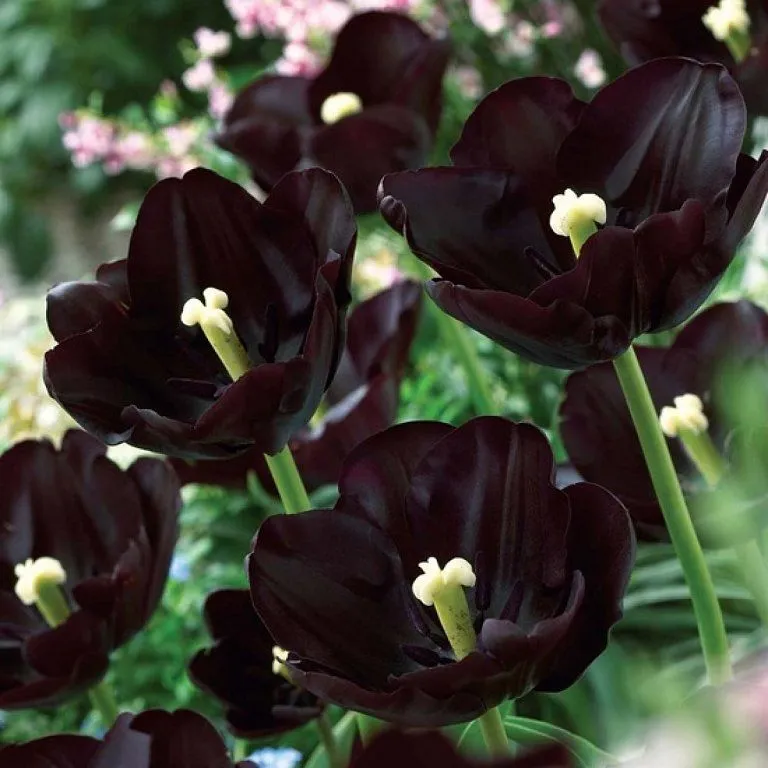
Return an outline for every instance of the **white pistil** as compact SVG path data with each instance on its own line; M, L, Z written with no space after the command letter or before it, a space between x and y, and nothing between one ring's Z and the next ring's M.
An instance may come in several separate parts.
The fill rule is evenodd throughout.
M321 107L320 114L322 121L326 124L333 124L346 117L360 112L363 106L360 98L357 94L350 92L338 92L326 98Z
M426 606L434 606L441 624L457 659L462 659L475 649L476 639L466 598L463 587L475 587L476 577L470 563L462 558L453 558L441 569L436 558L432 557L418 565L424 573L414 580L412 587L414 596Z
M26 605L34 605L39 601L41 592L48 586L57 586L66 582L66 574L60 562L54 558L42 557L35 560L27 559L25 563L17 564L14 569L17 580L15 591L20 600Z
M566 237L570 237L575 254L579 255L581 249L588 238L598 230L596 224L605 224L607 217L607 210L605 201L596 194L590 193L579 195L571 189L566 189L564 193L556 195L552 199L554 209L550 217L550 226L555 234Z
M726 44L737 62L741 61L748 55L751 45L749 32L751 23L744 0L720 0L719 4L709 8L702 17L703 24L712 34L714 38Z
M679 436L683 430L697 435L706 431L709 425L708 420L703 411L703 404L700 398L693 394L685 394L674 398L674 406L665 406L661 411L659 419L662 430L666 436L673 438Z
M247 353L234 330L233 322L225 310L229 303L228 295L219 289L208 287L203 292L205 303L196 298L191 298L184 304L180 319L183 324L190 327L200 325L206 337L234 382L251 368Z

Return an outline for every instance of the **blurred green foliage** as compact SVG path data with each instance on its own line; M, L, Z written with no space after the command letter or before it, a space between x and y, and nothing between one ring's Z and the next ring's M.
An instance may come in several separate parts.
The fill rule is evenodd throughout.
M233 23L223 3L192 0L133 0L124 3L106 0L3 0L0 4L0 243L10 250L17 269L23 277L33 277L51 255L52 241L45 210L40 208L49 194L62 186L83 197L103 190L104 177L100 169L72 170L68 155L62 146L58 117L61 112L83 106L95 92L103 95L104 111L115 112L132 102L148 102L164 78L177 79L186 66L177 46L181 37L189 37L200 26L229 29Z

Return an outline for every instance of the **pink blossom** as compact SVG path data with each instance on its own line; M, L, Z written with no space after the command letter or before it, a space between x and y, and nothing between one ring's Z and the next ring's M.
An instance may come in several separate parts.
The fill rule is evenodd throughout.
M297 75L308 76L316 73L320 67L321 63L320 57L308 46L304 43L298 42L290 42L284 48L282 56L276 63L275 67L277 72L284 75Z
M186 70L182 76L182 80L185 86L191 91L205 91L209 89L214 82L216 78L215 70L210 59L201 59L192 67Z
M511 55L523 58L531 56L534 50L534 43L536 36L536 29L530 22L522 20L515 23L505 41L505 48Z
M65 148L71 152L73 164L78 167L83 167L103 159L110 153L115 135L115 127L107 121L89 116L80 116L74 115L74 120L69 116L65 122L72 127L67 129L62 138L62 142Z
M230 108L234 99L234 94L223 83L219 82L213 85L208 93L209 101L208 110L210 115L217 120L222 120Z
M585 49L581 54L574 67L574 73L579 80L588 88L596 88L602 85L606 79L606 73L602 65L600 55L594 49Z
M201 27L194 34L194 40L201 58L214 58L224 55L229 52L231 45L231 35L225 31L220 31L216 32L206 27Z
M489 35L495 35L502 31L506 22L505 14L498 0L469 0L469 7L470 15L474 24Z
M540 28L540 32L543 37L549 39L557 37L563 32L563 24L561 20L549 20Z
M165 157L159 158L155 169L157 178L161 179L169 177L181 177L188 171L200 165L200 161L190 155L181 157Z

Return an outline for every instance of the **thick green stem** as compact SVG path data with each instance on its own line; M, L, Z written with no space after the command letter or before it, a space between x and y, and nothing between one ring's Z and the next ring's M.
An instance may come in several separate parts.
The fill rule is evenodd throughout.
M484 368L469 334L469 329L452 317L441 310L434 302L429 302L431 310L439 331L446 345L456 357L466 375L470 397L477 415L488 415L496 412L494 401ZM417 259L412 259L420 278L428 281L435 275L429 267Z
M98 712L105 728L110 728L117 719L119 712L112 689L104 680L89 690L88 693L93 709Z
M510 752L510 745L498 707L489 710L478 719L489 754L494 757L499 756L509 756Z
M266 461L286 512L291 515L311 509L311 503L288 445L277 454L273 456L265 455Z
M326 752L329 768L344 768L344 761L340 750L335 738L332 725L328 717L327 711L324 711L315 721L317 726L321 742Z
M356 717L358 729L363 745L368 746L373 738L384 726L383 722L375 718L358 712Z
M712 683L719 684L731 678L732 674L727 634L711 576L688 511L666 441L660 427L657 414L634 350L630 348L627 352L614 360L614 365L632 417L670 538L680 562L690 592L709 678Z

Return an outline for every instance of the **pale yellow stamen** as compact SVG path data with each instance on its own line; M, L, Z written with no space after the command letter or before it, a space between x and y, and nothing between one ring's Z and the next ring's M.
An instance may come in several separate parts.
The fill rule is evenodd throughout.
M564 193L555 195L552 200L554 209L550 217L550 226L555 234L566 237L570 237L575 253L578 256L582 247L588 238L597 231L596 224L605 224L607 217L607 209L605 201L596 194L590 193L579 195L572 189L566 189Z
M683 430L697 435L706 431L709 425L708 420L703 411L703 404L700 398L693 394L685 394L674 398L674 406L665 406L661 411L659 419L662 430L667 437L678 437Z
M338 92L326 98L321 107L320 115L322 120L325 124L333 124L346 117L360 112L363 107L361 99L357 94L349 92Z
M35 560L27 559L25 563L17 564L14 569L17 580L15 591L20 600L26 605L33 605L39 601L41 591L50 586L57 586L66 582L66 574L60 562L54 558L42 557Z

